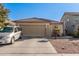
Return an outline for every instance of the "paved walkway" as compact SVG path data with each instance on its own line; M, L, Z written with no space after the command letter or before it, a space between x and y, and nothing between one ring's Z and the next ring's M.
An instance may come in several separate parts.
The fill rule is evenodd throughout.
M27 39L19 41L16 41L15 44L11 45L5 45L7 46L3 45L5 46L0 46L0 55L51 55L57 53L53 46L49 43L51 42L42 42L40 41L45 39L44 38L40 39L42 38L33 38L31 39Z

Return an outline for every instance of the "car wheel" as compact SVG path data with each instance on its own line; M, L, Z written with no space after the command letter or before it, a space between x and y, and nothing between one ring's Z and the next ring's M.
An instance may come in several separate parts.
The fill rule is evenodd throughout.
M20 39L22 39L21 35L19 38Z
M15 42L15 38L14 37L12 38L10 43L13 44Z

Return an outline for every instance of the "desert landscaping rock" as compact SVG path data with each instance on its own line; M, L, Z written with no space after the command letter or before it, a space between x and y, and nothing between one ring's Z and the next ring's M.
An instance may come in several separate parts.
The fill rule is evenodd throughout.
M74 39L74 42L72 39L72 41L68 39L67 40L59 39L51 39L50 41L51 43L55 48L58 53L63 54L61 53L68 54L79 54L79 42Z

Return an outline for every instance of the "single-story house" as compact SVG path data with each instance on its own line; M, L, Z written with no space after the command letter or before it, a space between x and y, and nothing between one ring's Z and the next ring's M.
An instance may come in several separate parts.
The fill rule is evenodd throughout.
M52 36L54 27L57 26L60 31L60 35L64 34L63 33L63 23L61 22L56 21L47 19L40 18L32 17L34 18L30 18L13 21L17 24L15 25L17 25L21 26L22 30L22 35L25 36L38 37L51 37Z

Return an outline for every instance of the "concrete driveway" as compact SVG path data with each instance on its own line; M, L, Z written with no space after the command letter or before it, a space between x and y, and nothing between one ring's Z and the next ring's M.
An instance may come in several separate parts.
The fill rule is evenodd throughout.
M45 38L31 38L29 39L24 39L23 41L23 39L15 42L14 44L10 45L0 45L0 55L51 55L57 53L57 52L54 48L50 43L51 42L41 42L41 40L45 40Z

